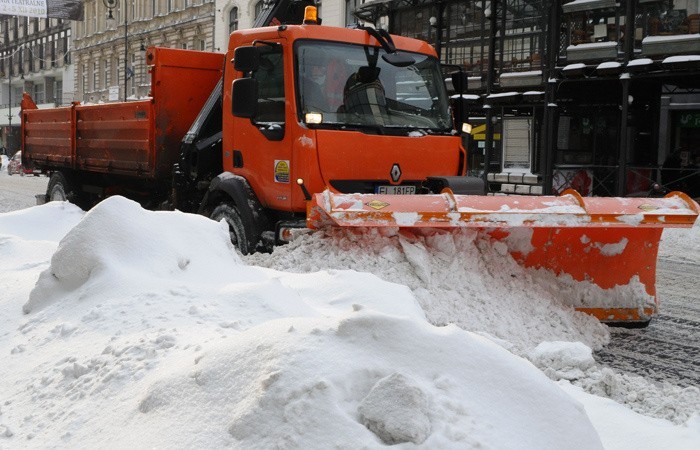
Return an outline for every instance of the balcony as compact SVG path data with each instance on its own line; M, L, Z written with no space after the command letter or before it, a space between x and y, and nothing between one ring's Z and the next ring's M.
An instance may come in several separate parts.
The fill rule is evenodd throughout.
M616 4L614 0L576 0L563 5L562 30L561 46L559 50L560 63L565 63L613 60L621 60L628 43L625 33L627 28L626 5L622 2ZM700 54L700 13L697 2L658 0L638 0L635 9L633 43L633 53L627 56L631 59L642 57L660 60L668 56L690 54Z

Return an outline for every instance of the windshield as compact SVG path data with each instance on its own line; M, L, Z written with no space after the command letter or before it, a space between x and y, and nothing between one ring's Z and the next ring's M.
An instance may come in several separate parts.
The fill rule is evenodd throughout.
M296 51L298 100L300 119L310 123L337 126L405 128L438 131L449 131L452 125L444 83L436 59L422 54L410 53L416 63L407 67L396 67L386 62L381 56L386 53L379 47L306 40L297 42ZM309 122L309 113L320 113L311 115L313 122Z

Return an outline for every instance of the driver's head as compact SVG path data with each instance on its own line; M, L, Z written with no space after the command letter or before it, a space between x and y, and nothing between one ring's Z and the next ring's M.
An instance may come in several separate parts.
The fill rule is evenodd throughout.
M328 60L322 50L310 54L307 53L304 61L306 68L305 76L322 85L325 81L327 70Z

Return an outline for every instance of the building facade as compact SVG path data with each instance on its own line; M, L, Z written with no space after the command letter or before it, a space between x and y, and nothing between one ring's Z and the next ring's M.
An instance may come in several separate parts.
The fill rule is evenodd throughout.
M571 186L586 195L647 195L655 184L700 196L700 134L700 20L698 0L573 0L492 0L488 2L470 2L462 0L372 0L359 8L358 16L377 25L386 24L390 32L432 42L444 63L453 64L469 74L469 92L462 100L474 127L467 141L472 174L486 177L493 191L530 194L558 193Z
M20 123L19 106L23 92L31 93L37 103L43 107L67 104L73 100L73 68L71 54L71 34L70 21L59 19L44 19L14 16L0 15L0 100L0 127L2 131L2 146L6 148L7 154L13 154L19 147L19 127Z
M75 97L77 101L92 103L138 99L150 95L150 77L145 60L146 49L150 46L156 46L207 51L215 51L214 35L215 23L215 4L213 0L111 0L112 8L107 7L108 2L101 0L84 0L85 21L74 23L73 37L75 74Z
M243 29L252 27L259 14L263 11L264 6L269 0L216 0L216 14L215 39L217 51L225 51L230 33L238 29ZM324 25L338 26L342 27L354 24L357 19L354 13L364 0L317 0L319 15Z
M133 100L148 97L150 89L150 77L145 60L146 49L151 45L205 51L226 52L230 33L238 29L251 28L268 0L84 0L84 21L72 21L57 19L42 19L14 16L0 16L0 74L2 88L0 94L0 125L2 132L2 145L14 153L19 147L19 105L23 91L30 93L40 108L67 105L74 101L93 103ZM363 0L326 0L319 4L320 14L325 24L337 26L355 23L354 12Z

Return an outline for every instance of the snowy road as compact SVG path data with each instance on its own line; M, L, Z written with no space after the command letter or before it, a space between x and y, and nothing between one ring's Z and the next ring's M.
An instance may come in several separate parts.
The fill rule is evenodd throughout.
M33 176L8 175L5 161L0 169L0 213L25 208L36 205L35 195L45 193L48 182L48 178L44 176L37 177Z
M615 369L657 381L663 381L679 386L700 386L700 292L697 288L700 269L700 262L680 262L660 257L658 265L657 287L661 300L661 314L652 321L648 328L631 330L616 328L612 330L612 341L606 348L595 355L597 360ZM29 207L35 205L35 194L45 193L48 177L8 176L4 166L0 173L0 213Z

